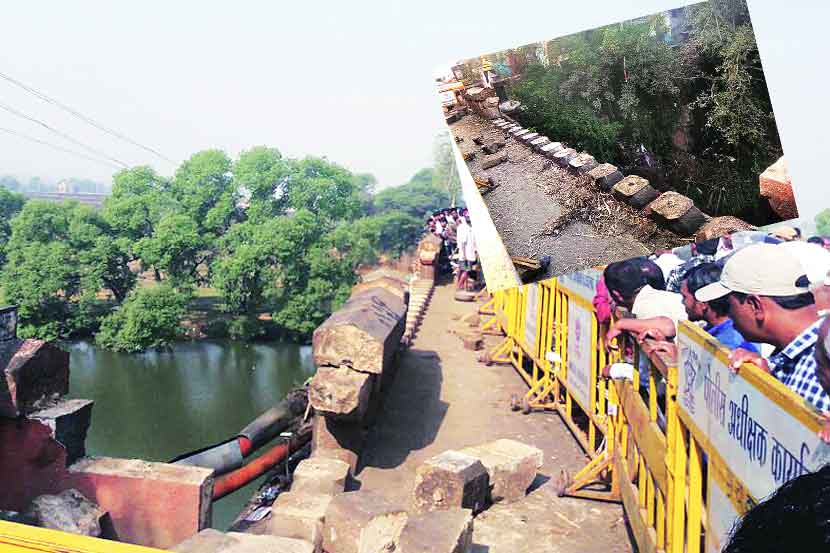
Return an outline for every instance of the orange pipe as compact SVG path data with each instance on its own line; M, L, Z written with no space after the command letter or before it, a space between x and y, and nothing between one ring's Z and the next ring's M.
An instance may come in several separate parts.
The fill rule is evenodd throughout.
M215 480L213 495L213 501L217 500L245 486L266 472L289 455L297 450L310 440L311 432L305 432L291 439L288 444L280 443L239 469L223 475Z

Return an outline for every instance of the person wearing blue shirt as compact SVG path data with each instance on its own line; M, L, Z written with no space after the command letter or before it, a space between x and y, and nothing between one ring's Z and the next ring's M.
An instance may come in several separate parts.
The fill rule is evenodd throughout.
M705 263L695 267L686 274L681 282L680 292L683 297L683 303L690 321L701 321L705 322L704 330L715 338L726 347L732 350L740 348L756 353L760 352L760 348L755 344L746 340L735 327L733 321L729 317L729 304L727 298L720 298L707 302L700 302L695 297L695 291L720 279L722 268L720 264L712 263Z

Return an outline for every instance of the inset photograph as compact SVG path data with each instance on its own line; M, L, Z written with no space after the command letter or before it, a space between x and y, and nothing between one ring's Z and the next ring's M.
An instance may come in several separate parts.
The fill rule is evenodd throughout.
M790 219L798 216L749 11L744 0L720 0L701 3L457 62L436 76L446 121L505 247L527 282Z

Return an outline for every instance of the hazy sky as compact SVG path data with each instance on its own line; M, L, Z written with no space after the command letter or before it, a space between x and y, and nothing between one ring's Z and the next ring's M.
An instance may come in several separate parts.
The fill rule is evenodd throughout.
M288 156L323 155L355 171L375 173L382 186L399 184L431 161L433 138L444 126L432 78L436 68L462 58L558 36L687 4L681 0L584 0L570 7L560 2L431 1L325 2L228 1L48 2L3 1L0 23L0 72L16 78L179 162L200 149L218 147L235 156L239 151L260 144L275 146ZM821 168L827 150L826 59L823 24L830 14L824 3L810 3L809 17L801 10L782 10L780 1L749 1L783 142L800 200L814 192L806 187L828 187ZM0 102L31 115L129 164L150 164L169 175L177 166L101 133L0 79ZM84 177L107 180L112 169L0 134L0 174ZM9 128L78 150L82 149L0 109L0 128Z

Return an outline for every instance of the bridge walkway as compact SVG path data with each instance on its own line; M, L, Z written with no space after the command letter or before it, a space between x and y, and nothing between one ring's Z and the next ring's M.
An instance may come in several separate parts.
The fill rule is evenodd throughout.
M527 386L511 367L495 365L488 367L477 361L479 353L463 349L461 339L449 330L459 324L457 318L475 311L479 305L453 301L453 285L438 285L412 347L402 353L398 372L385 400L383 411L368 438L356 476L359 488L375 490L408 505L417 467L427 459L449 449L457 449L508 437L544 450L544 464L528 495L519 503L494 505L475 518L473 553L580 552L627 553L633 551L620 505L558 497L556 480L562 468L574 473L588 462L576 442L556 413L540 412L525 415L509 410L511 394L524 394ZM486 348L497 344L498 337L485 336Z

